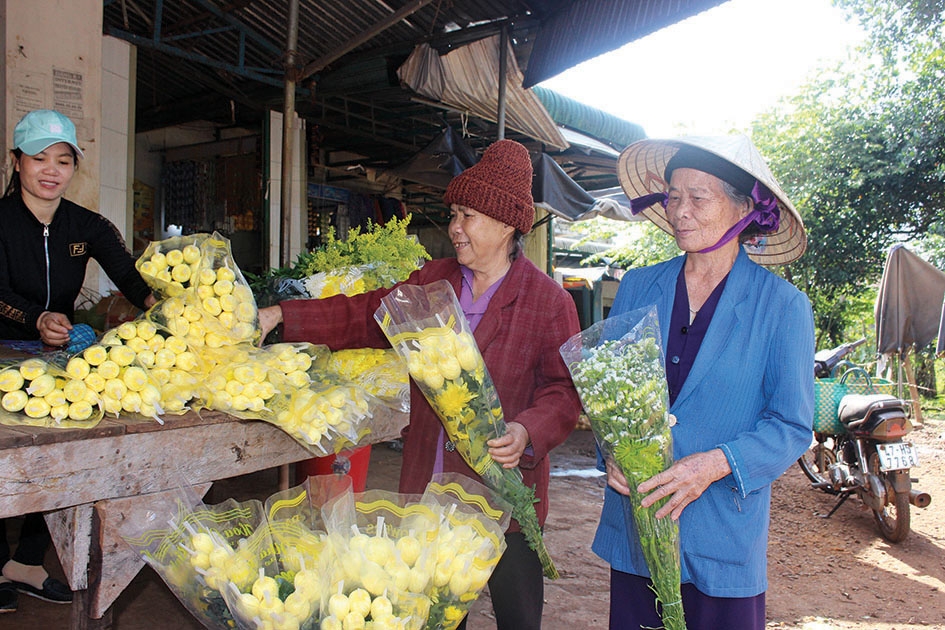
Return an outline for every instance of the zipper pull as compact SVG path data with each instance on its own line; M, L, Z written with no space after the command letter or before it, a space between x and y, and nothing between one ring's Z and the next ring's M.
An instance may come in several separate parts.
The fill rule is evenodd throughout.
M44 226L44 234L43 232L44 238L48 238L49 234L49 225L47 224L43 224Z

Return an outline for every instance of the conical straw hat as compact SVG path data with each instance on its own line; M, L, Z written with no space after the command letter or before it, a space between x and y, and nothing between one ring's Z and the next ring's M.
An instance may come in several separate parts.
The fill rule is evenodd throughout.
M670 139L645 139L629 145L619 156L617 167L618 178L627 196L632 199L649 194L668 191L668 183L663 179L667 162L685 144L717 155L742 169L768 188L777 199L780 212L780 225L775 232L762 234L756 241L744 245L749 257L760 264L771 266L787 264L799 258L806 249L807 237L801 217L775 179L763 158L747 136L741 135L702 137L693 136ZM641 211L643 215L672 236L673 230L660 203L655 203Z

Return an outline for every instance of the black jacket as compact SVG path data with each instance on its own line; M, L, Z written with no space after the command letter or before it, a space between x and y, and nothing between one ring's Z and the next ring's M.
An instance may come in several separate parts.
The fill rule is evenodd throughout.
M0 199L0 339L39 339L36 322L42 311L64 312L72 321L74 314L74 305L82 287L89 259L94 258L127 299L142 309L150 290L135 268L135 260L127 249L115 225L106 218L67 200L62 199L51 223L47 226L40 222L24 204L19 194Z

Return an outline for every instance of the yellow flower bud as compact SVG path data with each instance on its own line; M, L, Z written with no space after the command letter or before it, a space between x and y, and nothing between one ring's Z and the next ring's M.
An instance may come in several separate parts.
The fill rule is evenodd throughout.
M6 369L0 372L0 391L6 392L10 392L22 389L25 381L22 375L18 369Z
M174 267L183 263L184 259L183 253L178 249L172 249L165 253L166 261L168 266Z
M19 364L19 368L18 368L23 378L31 381L46 373L47 366L44 360L38 359L28 359Z
M193 264L198 262L202 256L199 247L193 244L188 244L182 249L183 261L188 264Z
M24 390L14 390L4 394L0 400L0 405L6 410L12 412L18 412L23 410L29 400L29 396Z

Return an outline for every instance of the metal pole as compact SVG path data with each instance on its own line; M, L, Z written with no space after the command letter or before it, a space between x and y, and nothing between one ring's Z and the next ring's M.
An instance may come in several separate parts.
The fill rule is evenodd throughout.
M290 263L291 210L292 170L296 79L298 74L296 62L298 31L299 0L289 0L286 54L285 90L282 135L281 195L280 200L281 217L280 228L280 266L285 267ZM289 465L281 465L278 472L278 485L281 490L289 489Z
M501 140L505 138L506 87L507 80L508 52L509 41L508 26L506 25L501 28L499 58L499 80L497 122L497 140Z
M282 134L281 195L280 200L281 217L280 228L280 266L286 266L290 263L291 225L292 214L291 207L294 125L296 80L298 73L296 65L298 30L299 0L289 0L288 25L286 51L286 64Z

